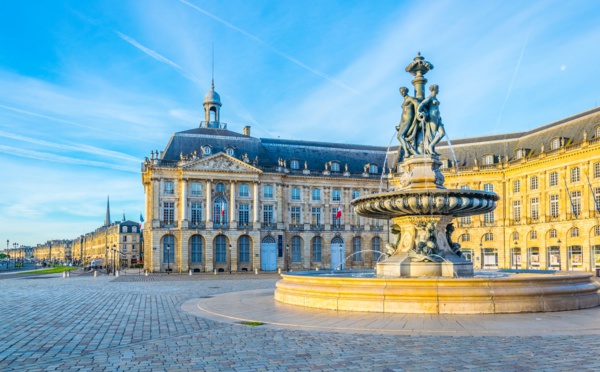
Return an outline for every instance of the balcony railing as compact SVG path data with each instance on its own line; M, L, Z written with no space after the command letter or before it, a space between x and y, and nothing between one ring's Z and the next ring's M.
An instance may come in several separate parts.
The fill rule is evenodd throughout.
M364 226L362 225L351 225L351 230L354 231L362 231L364 230Z
M303 231L304 229L304 225L302 224L289 224L288 227L290 231Z
M321 224L311 224L310 226L310 230L316 231L320 231L324 230L324 226Z
M204 229L205 227L205 223L203 222L190 222L189 227L189 228L194 229Z
M341 224L335 224L331 225L331 230L334 231L343 231L345 229L345 225Z
M213 228L216 229L228 229L229 227L228 223L224 222L225 223L218 222L214 222L213 224Z
M575 220L581 218L581 213L574 214L572 213L567 213L567 220Z
M262 229L268 230L272 230L272 229L276 228L276 224L274 223L262 223Z
M525 220L527 220L527 224L533 224L541 222L540 219L539 215L538 217L529 217Z
M380 232L383 231L383 226L381 225L371 225L370 227L370 231L376 231Z
M178 222L176 221L170 221L164 222L166 221L161 221L160 223L160 227L163 228L177 228L178 226Z
M237 227L238 229L242 230L251 229L253 225L247 222L238 222Z

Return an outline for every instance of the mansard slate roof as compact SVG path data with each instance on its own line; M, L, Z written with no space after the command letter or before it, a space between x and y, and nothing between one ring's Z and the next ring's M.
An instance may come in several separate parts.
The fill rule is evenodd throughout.
M212 154L223 152L230 147L235 150L235 157L241 158L245 153L251 161L258 157L258 168L277 167L280 158L286 161L289 169L289 161L295 159L300 161L300 169L304 169L305 160L310 170L324 171L326 162L339 161L342 173L346 163L351 173L362 173L366 164L377 164L380 170L384 162L386 147L307 141L251 137L225 129L197 128L173 134L162 158L164 160L180 160L180 154L189 155L196 151L199 157L202 153L201 148L208 145L212 148ZM511 160L515 158L517 149L529 149L528 155L539 154L543 143L545 152L550 151L550 142L555 138L564 138L565 145L581 142L585 130L590 141L595 134L595 128L600 125L600 108L595 108L576 115L524 132L466 138L440 142L436 149L443 157L454 161L455 157L459 166L469 166L475 163L475 157L481 165L483 156L491 154L496 156L495 162L501 157ZM397 145L394 145L388 155L390 162L387 167L393 166L397 157ZM452 133L452 128L446 128L447 132Z

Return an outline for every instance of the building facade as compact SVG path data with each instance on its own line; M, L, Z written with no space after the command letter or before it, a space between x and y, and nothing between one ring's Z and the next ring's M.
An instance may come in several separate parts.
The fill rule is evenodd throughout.
M205 120L197 128L173 134L163 152L153 151L142 165L142 180L146 194L144 237L146 244L145 268L151 271L206 271L296 270L373 267L384 245L389 242L389 221L359 218L350 208L350 201L359 196L387 190L389 177L399 177L403 171L397 163L399 153L381 147L257 138L251 137L249 126L239 133L227 129L227 125L219 121L221 101L213 86L204 99ZM584 270L600 269L600 109L595 109L526 132L455 140L452 144L441 142L437 147L444 165L445 187L494 191L501 198L495 211L482 215L456 219L454 236L476 268L512 268Z
M387 222L360 218L350 210L349 202L358 196L377 192L382 188L381 171L386 154L382 148L313 142L251 138L249 126L239 133L228 130L226 124L219 122L221 102L214 88L206 94L204 103L205 119L198 128L173 134L165 151L151 153L142 166L142 178L146 196L146 221L144 226L145 268L154 272L170 270L180 272L243 271L288 269L299 270L322 268L355 268L372 267L387 238Z

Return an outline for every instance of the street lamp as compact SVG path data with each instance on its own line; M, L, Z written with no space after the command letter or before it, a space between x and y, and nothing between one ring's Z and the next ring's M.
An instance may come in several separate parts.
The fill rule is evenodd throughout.
M116 249L116 245L113 244L113 249L112 247L113 251L113 275L116 275L116 264L115 259Z
M106 261L104 264L105 264L105 269L107 276L109 273L109 265L108 261L109 259L109 248L110 247L106 246L106 251L105 255Z
M286 248L285 255L285 261L286 271L290 272L289 271L289 244L287 244L285 250Z
M169 276L170 272L170 244L167 244L167 264L168 264L167 269L167 273Z
M4 253L8 254L9 244L9 240L8 238L6 242L7 245L6 252ZM6 267L8 271L9 262L9 260L8 258L7 260L5 256L6 261Z
M13 264L14 268L16 268L17 262L17 257L16 252L18 244L19 243L15 243L17 242L13 243Z
M229 244L229 271L230 275L232 271L232 246L233 245Z

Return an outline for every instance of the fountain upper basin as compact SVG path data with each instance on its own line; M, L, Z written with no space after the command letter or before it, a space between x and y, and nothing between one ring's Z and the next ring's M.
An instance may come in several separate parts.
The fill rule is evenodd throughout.
M478 190L446 189L433 188L431 189L417 189L386 192L366 196L355 199L351 202L357 214L366 217L385 219L416 215L443 215L457 217L468 216L486 213L495 209L499 197L494 193Z

